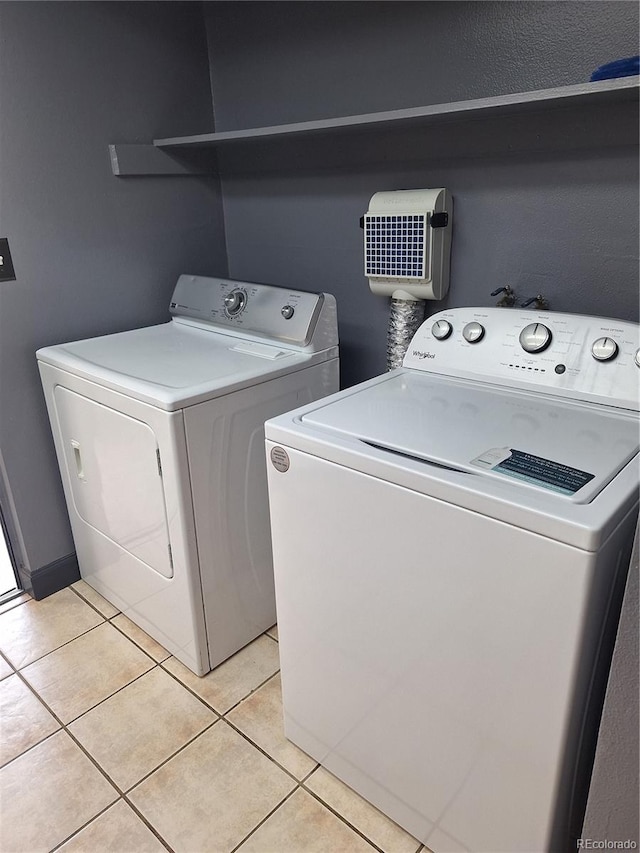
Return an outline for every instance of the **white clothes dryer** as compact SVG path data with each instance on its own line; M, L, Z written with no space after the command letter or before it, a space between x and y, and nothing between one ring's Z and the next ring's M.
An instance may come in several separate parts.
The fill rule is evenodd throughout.
M193 671L203 675L276 622L263 433L264 419L328 394L339 388L336 304L332 296L229 280L181 275L170 304L171 321L160 325L39 349L37 356L82 578Z
M461 308L441 312L423 324L414 337L401 368L267 422L266 439L286 736L437 853L524 853L574 850L581 826L595 738L638 511L640 340L637 324L549 312Z

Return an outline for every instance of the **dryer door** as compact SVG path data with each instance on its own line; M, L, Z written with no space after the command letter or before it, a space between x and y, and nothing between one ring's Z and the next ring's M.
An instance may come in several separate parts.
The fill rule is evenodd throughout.
M149 425L105 406L58 385L54 390L55 404L75 511L82 520L167 578L173 577L165 501L158 445L153 431Z

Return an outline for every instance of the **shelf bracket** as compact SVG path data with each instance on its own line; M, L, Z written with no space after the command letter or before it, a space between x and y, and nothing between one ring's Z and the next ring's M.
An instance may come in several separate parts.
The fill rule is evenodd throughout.
M113 175L120 177L137 176L180 176L211 175L217 172L215 152L208 150L189 151L181 155L174 149L170 153L160 149L152 144L109 144L110 161Z

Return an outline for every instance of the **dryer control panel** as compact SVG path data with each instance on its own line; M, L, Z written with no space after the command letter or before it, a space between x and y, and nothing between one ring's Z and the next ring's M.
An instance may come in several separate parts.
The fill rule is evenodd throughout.
M499 308L457 308L440 312L427 319L414 336L403 361L403 367L439 374L479 380L501 385L535 389L560 396L600 403L634 411L640 411L640 328L638 324L618 320L546 311L530 311Z
M310 342L324 302L332 298L325 294L312 293L255 283L199 276L180 275L170 303L170 313L175 318L187 318L225 329L233 330L300 346L307 346Z

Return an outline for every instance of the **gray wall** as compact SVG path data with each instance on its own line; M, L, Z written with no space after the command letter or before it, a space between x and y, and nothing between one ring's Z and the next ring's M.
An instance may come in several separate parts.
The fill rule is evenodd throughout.
M638 696L640 679L639 632L640 531L636 531L634 548L607 691L594 765L588 805L583 830L583 837L598 840L631 840L640 845L639 807L640 799L638 775L640 753L638 739L640 720Z
M210 41L217 131L395 109L585 82L596 67L613 59L638 53L638 10L634 2L517 2L339 2L205 2Z
M455 199L451 286L447 301L427 306L431 312L445 305L493 304L488 292L508 282L523 297L543 291L554 309L638 320L638 104L543 111L530 116L466 122L420 131L389 132L240 146L220 156L230 275L333 292L338 300L344 385L384 371L387 301L371 294L362 271L360 219L374 191L447 186ZM206 3L216 130L224 130L407 107L585 82L599 64L638 53L638 6L627 2L327 3L242 3ZM628 681L638 662L637 567L627 590L588 807L585 835L597 840L637 838L638 681Z
M200 3L117 3L1 2L0 9L0 234L9 238L17 280L0 284L0 446L23 540L27 570L34 572L74 551L33 352L40 346L165 321L173 285L179 273L227 274L218 180L197 178L115 179L111 173L107 144L119 142L147 142L155 136L200 132L212 123L207 47Z
M455 205L451 289L447 302L428 305L430 311L449 305L491 304L489 292L508 283L523 297L543 291L555 309L636 319L638 312L637 110L630 106L563 110L520 117L453 124L429 130L327 137L293 143L253 143L220 153L230 275L335 292L338 301L344 385L361 380L384 370L387 300L371 295L362 272L362 235L357 222L377 190L446 186L452 191ZM637 51L638 9L633 3L429 3L222 3L206 4L217 130L334 116L584 82L599 64Z
M542 289L556 308L638 319L637 125L632 110L615 106L461 124L433 130L240 148L222 157L224 218L218 181L200 178L116 179L111 176L106 144L201 132L212 128L210 73L217 130L420 105L581 82L601 63L637 52L638 10L634 2L500 3L205 3L206 37L199 3L42 3L0 2L0 235L10 238L18 281L0 284L0 447L24 542L24 559L33 571L73 551L33 353L38 346L164 321L172 286L178 273L226 274L225 227L230 275L335 292L338 299L345 385L383 371L387 304L370 293L361 270L361 233L357 224L375 190L446 185L455 195L455 225L450 305L489 304L488 291L509 282L524 296ZM619 752L637 750L637 731L630 730L625 681L612 678L588 815L593 833L629 825L628 780L606 754L613 735ZM616 657L621 668L637 665L637 592L630 586ZM611 818L616 802L625 804L622 816Z

